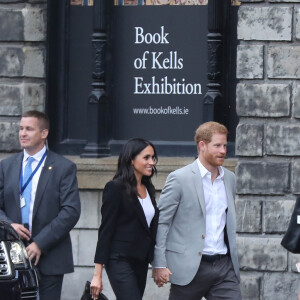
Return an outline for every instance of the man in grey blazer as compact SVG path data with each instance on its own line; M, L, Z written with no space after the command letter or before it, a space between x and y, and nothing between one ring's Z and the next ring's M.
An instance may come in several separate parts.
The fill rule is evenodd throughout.
M241 300L241 294L239 284L240 276L236 243L235 198L235 175L230 171L222 167L226 155L227 137L228 132L225 126L215 122L208 122L203 124L196 130L195 139L198 151L198 158L193 163L171 173L167 179L158 203L160 213L153 265L153 277L159 287L170 280L171 284L169 300L200 300L203 296L208 300L226 299L231 300Z
M55 153L46 149L45 143L49 130L49 120L46 114L36 111L24 112L20 122L19 139L23 152L14 155L0 162L0 220L8 221L14 228L25 243L30 260L37 266L40 274L39 284L40 294L40 300L56 300L60 299L63 277L65 273L74 272L71 241L69 233L78 221L80 214L80 203L76 175L76 168L75 164ZM34 175L28 179L24 176L26 168ZM30 190L26 193L28 186L30 186Z

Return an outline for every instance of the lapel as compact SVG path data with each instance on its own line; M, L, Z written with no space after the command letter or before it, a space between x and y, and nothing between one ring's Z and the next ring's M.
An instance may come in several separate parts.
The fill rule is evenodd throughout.
M204 218L206 217L205 201L203 187L202 180L199 168L197 162L197 160L195 160L191 165L191 169L193 174L194 174L193 178L193 182L198 198L198 200L200 204L200 206L203 212Z
M154 218L158 216L159 211L157 207L157 205L155 199L154 199L151 197L150 196L152 204L155 210L155 213Z
M227 203L228 209L227 216L227 220L231 218L230 217L232 213L234 210L234 200L232 190L232 185L230 181L229 177L225 168L223 168L224 170L224 182L227 198Z
M39 206L41 202L47 184L52 173L54 172L53 167L55 160L54 160L52 152L48 150L48 151L44 166L41 172L37 187L34 205L33 212L32 220L33 220L37 212Z
M137 196L133 196L132 198L134 207L137 214L138 218L142 224L143 227L149 232L150 232L150 230L148 226L144 212L139 200Z
M155 210L155 213L150 225L150 230L152 237L152 238L155 243L156 237L156 235L158 223L159 211L157 207L157 205L155 200L156 199L151 197L151 199L153 206Z
M15 160L14 159L11 175L12 185L14 188L13 192L13 196L15 203L15 207L17 207L17 217L19 221L19 223L23 223L22 222L20 203L20 176L22 168L23 152L22 150L22 152L18 154Z

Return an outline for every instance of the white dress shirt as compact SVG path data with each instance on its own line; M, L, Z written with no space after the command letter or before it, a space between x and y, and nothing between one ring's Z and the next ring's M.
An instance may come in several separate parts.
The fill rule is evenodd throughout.
M150 227L150 225L155 213L155 209L154 208L149 194L148 193L147 188L146 190L146 194L147 192L146 198L143 199L138 197L139 200L142 207L147 221L148 227Z
M35 198L38 183L42 169L43 169L46 157L37 171L34 175L32 179L32 184L31 197L29 213L29 229L31 232L32 224L32 216ZM46 146L44 146L42 150L39 151L39 152L32 156L35 159L32 163L32 171L34 171L45 152L46 150ZM23 177L24 175L25 167L28 161L27 160L30 156L24 149L24 153L22 167ZM25 184L24 181L23 184Z
M202 179L205 200L206 218L206 233L203 254L209 255L222 254L227 254L227 247L224 240L224 230L226 223L227 197L224 182L224 171L222 167L218 167L219 175L212 183L211 174L201 163L198 158L197 161Z

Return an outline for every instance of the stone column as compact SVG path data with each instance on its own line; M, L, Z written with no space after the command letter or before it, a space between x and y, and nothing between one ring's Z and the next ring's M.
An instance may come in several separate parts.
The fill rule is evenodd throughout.
M295 274L295 261L300 261L300 257L287 252L280 244L283 234L287 228L296 197L300 192L300 186L298 178L300 162L299 158L300 152L300 103L299 89L300 69L300 48L299 44L300 32L299 20L300 8L300 1L271 0L265 1L243 0L239 9L238 32L239 45L237 51L237 76L239 80L236 93L236 107L240 119L236 136L236 153L239 157L236 170L238 199L237 200L237 229L239 233L238 244L242 274L242 281L243 299L296 299L296 295L299 288L299 274Z

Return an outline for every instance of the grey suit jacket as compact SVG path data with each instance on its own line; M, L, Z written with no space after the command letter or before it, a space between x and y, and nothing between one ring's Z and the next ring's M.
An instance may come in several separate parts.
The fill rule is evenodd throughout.
M38 264L39 270L45 275L58 275L74 271L73 264L72 247L69 232L74 227L78 220L80 215L80 202L76 176L76 168L75 164L63 157L50 151L48 151L44 166L41 172L37 188L33 211L32 226L32 237L42 251L42 255ZM20 175L23 156L23 152L5 159L0 162L0 220L4 220L10 223L21 223L20 194Z
M204 243L204 238L206 233L205 202L201 174L196 160L193 163L171 173L167 179L158 202L159 214L159 220L153 264L153 267L168 267L172 273L170 279L171 283L179 285L186 285L190 283L194 277L200 265ZM226 225L230 254L236 275L238 279L240 278L236 242L236 235L235 206L234 202L235 190L235 175L230 171L224 168L224 181L228 202L228 207Z

